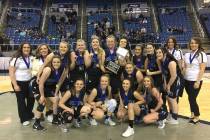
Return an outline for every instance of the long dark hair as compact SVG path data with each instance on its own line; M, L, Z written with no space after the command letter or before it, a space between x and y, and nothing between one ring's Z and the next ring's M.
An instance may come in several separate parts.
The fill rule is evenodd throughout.
M30 54L28 55L32 55L32 50L31 45L27 42L22 42L19 47L18 49L13 55L10 60L10 61L14 58L19 58L17 57L23 56L23 52L22 49L23 51L23 47L26 43L27 44L30 46Z
M80 78L76 79L76 81L74 82L74 86L70 89L71 95L71 96L75 96L76 95L76 91L75 86L76 82L78 81L82 81L84 85L83 89L81 89L81 92L85 92L85 83L83 78Z
M181 77L183 77L182 72L181 74L181 70L178 64L178 62L170 52L169 54L169 51L165 48L159 48L163 54L164 56L165 54L166 59L171 59L169 60L175 61L176 65L177 74Z
M154 53L156 56L156 51L155 53L156 48L154 44L151 42L149 42L145 44L145 48L147 49L147 46L150 45L154 48Z
M143 56L144 54L143 55L145 47L144 44L136 44L135 49L134 47L134 51L137 47L140 48L141 48L141 52L140 56Z
M130 44L128 38L126 36L122 36L119 40L119 44L120 42L120 40L125 39L127 41L126 46L125 48L129 50L130 50L130 45L129 47Z
M124 80L125 82L125 80L129 81L130 85L129 89L129 93L131 90L133 93L132 88L132 83L130 79L128 78L126 78L122 80L122 84ZM124 90L122 85L122 87L123 92Z
M164 47L160 47L162 48L159 48L156 50L160 49L164 56L165 54L166 58L168 58L173 61L175 61L178 65L178 62L170 52L169 54L169 51Z
M177 45L177 41L175 37L173 36L169 36L166 42L165 47L168 48L168 43L170 39L173 41L174 45L174 49L178 50L177 49L180 47Z
M54 69L52 64L53 60L53 59L58 58L62 64L61 57L58 55L54 55L52 58L51 63L50 61L49 67L52 68L50 69L54 71L56 69Z
M153 76L145 76L144 79L146 78L150 79L151 84L151 88L154 88L155 87L153 78L151 77ZM143 85L143 87L144 87L144 86Z
M189 49L191 50L190 46L191 40L194 40L198 45L198 51L196 52L196 56L198 56L200 52L201 54L201 52L205 50L202 48L202 43L200 38L196 37L192 37L190 40L189 44L188 45Z

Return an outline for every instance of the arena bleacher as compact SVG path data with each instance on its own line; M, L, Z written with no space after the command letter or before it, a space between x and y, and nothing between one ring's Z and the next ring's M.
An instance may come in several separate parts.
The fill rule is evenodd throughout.
M86 9L87 17L87 38L88 42L90 42L91 36L95 34L96 35L100 37L102 41L104 41L107 35L114 34L113 19L112 13L113 3L112 1L101 1L87 0L87 11Z
M161 1L156 1L156 6L158 13L158 18L159 20L161 33L160 34L161 42L163 42L167 39L169 35L171 35L175 36L178 42L187 42L191 37L193 33L192 29L191 20L188 15L186 8L186 1L183 0L179 1L168 0L170 1L159 0Z
M186 45L180 46L185 48L187 43L192 36L198 36L207 40L210 36L210 14L207 6L199 8L195 8L200 21L195 21L192 15L193 11L191 11L189 3L185 0L176 1L172 0L160 0L156 1L140 0L124 0L120 1L112 0L102 0L98 1L92 0L86 0L84 8L80 4L84 1L72 0L52 0L48 1L42 0L34 0L30 1L26 0L11 0L7 6L7 0L2 0L1 12L6 13L4 18L2 18L4 25L2 28L2 33L1 38L5 41L2 44L13 44L17 47L21 42L26 41L35 46L41 43L46 43L52 45L57 45L61 39L65 39L69 41L70 44L74 44L75 41L80 38L79 34L84 34L83 37L87 42L90 42L91 36L96 35L100 37L103 43L106 37L111 34L116 35L118 39L122 35L126 35L126 36L131 44L151 42L160 44L160 46L165 43L167 37L171 35L176 37L178 43ZM202 25L203 29L197 28L197 24L193 25L198 22ZM82 33L78 32L80 28L84 28ZM198 3L196 1L192 1L194 6ZM205 12L201 11L206 8ZM88 20L81 20L81 18L86 19ZM82 10L85 13L82 15Z

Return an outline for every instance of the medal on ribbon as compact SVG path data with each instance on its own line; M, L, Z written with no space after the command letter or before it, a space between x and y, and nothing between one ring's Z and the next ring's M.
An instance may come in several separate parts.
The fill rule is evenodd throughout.
M24 62L29 70L30 66L30 57L27 57L27 61L25 57L22 57Z

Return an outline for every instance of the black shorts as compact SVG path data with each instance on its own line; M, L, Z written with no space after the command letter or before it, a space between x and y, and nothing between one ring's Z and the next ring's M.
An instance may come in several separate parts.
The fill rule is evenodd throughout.
M33 94L34 98L38 101L40 99L40 95L39 86L36 81L36 78L34 78L30 81L29 88L30 94ZM57 86L53 85L47 86L45 84L44 91L44 96L47 97L54 97L55 95L55 87Z
M65 92L70 89L69 83L70 81L67 77L62 84L60 90L61 92Z
M178 97L179 96L180 88L180 78L177 78L171 86L170 91L171 92L167 93L169 98L172 98L173 99Z
M119 77L115 75L110 75L110 84L112 88L112 92L111 90L112 94L118 94L119 91L121 86L121 81L120 77Z
M157 74L159 75L153 75L152 77L154 82L154 86L161 92L162 92L164 88L163 87L163 79L161 74Z
M100 78L102 74L101 70L99 69L93 68L93 70L90 70L90 68L87 72L87 77L86 90L90 91L94 88L97 88L100 82Z
M39 87L36 81L36 77L35 77L33 78L32 78L29 84L29 94L35 98L37 100L39 100L40 96Z
M44 90L44 96L47 97L55 97L55 88L47 87L45 87Z
M162 120L166 119L168 115L167 108L166 109L163 105L157 112L158 112L158 121L161 120ZM142 104L144 105L140 105L141 111L141 115L144 116L150 113L150 107L149 109L146 105Z

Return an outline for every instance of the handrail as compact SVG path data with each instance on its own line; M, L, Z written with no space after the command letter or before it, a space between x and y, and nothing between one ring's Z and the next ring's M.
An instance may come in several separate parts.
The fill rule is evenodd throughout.
M7 14L7 10L9 5L9 1L6 1L5 6L1 14L0 24L4 24L5 22L5 21Z
M83 37L83 25L84 11L84 2L82 2L81 5L82 8L81 13L81 27L80 25L81 31L81 35L80 33L81 37L80 35L81 40Z
M46 20L46 16L48 11L48 0L46 2L46 6L44 10L43 19L42 25L41 28L42 33L46 32L45 31Z
M205 37L205 34L199 19L198 20L197 14L191 0L190 0L189 5L190 3L190 7L193 13L194 18L195 16L195 21L197 26L199 29L199 34L201 37Z
M117 16L116 14L117 18L117 30L119 33L120 30L120 28L119 23L120 25L119 19L119 15L118 6L117 8L118 4L117 0L116 1L116 12Z
M158 31L159 27L158 29L158 24L155 11L154 9L154 5L152 0L150 1L151 9L151 10L153 17L154 24L155 32L159 32Z

